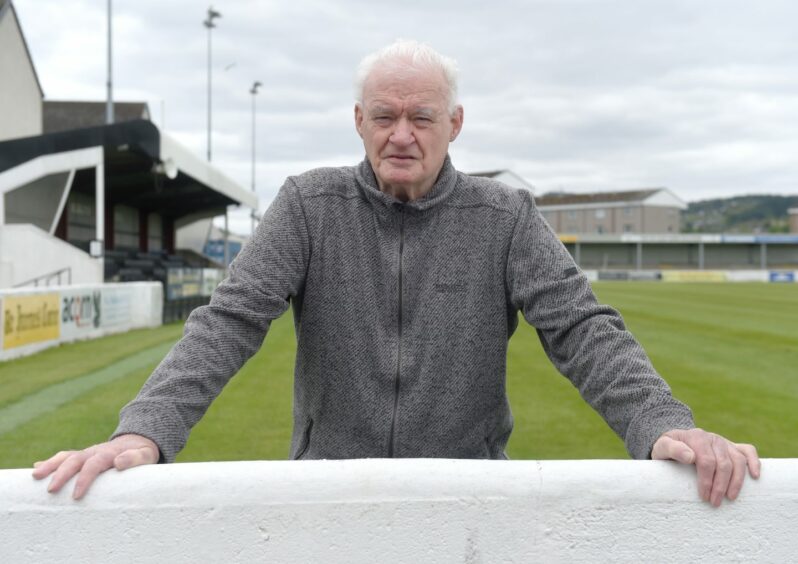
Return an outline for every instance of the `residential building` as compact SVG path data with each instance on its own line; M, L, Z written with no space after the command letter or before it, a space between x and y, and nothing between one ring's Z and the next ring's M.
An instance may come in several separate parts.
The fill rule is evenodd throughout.
M107 101L57 101L45 100L43 104L43 133L50 133L103 125L106 121ZM115 101L113 105L114 123L136 120L151 120L150 113L146 102L123 102Z
M674 233L680 232L680 212L687 208L687 204L667 188L656 188L625 191L578 194L551 193L536 197L537 205L546 220L558 234L571 234Z

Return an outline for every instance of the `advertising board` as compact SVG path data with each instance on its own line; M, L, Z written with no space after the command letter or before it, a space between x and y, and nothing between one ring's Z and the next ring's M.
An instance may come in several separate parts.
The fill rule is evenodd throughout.
M167 275L167 299L172 300L187 297L201 296L202 278L202 269L192 268L169 268Z
M795 272L791 271L769 271L769 281L773 283L793 283L796 281Z
M130 324L132 299L131 301L131 291L124 287L116 286L118 287L106 287L102 289L101 296L101 327L111 329Z
M613 280L613 281L628 280L629 278L629 271L610 271L602 270L598 272L598 280L602 281Z
M100 330L102 309L101 304L101 291L97 287L71 290L67 289L61 291L61 336L66 339L74 339L85 338Z
M725 271L699 271L677 270L670 271L668 270L662 270L662 280L665 282L725 282L727 278Z
M162 323L163 293L161 282L131 282L130 283L82 285L21 290L17 289L0 291L0 320L0 361L35 353L48 347L81 339L94 338L135 328L156 327Z
M210 296L218 285L224 278L224 271L220 269L211 269L207 268L202 270L202 280L201 295L206 296Z
M662 274L660 271L648 270L642 270L638 271L629 271L629 280L634 281L662 281Z
M5 296L3 300L3 351L24 345L56 340L60 337L60 321L59 296L57 292L48 292L39 294L15 296Z

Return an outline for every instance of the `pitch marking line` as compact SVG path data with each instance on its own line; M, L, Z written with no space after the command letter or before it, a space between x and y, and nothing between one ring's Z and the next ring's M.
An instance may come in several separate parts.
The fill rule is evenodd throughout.
M70 380L51 385L27 396L16 402L0 409L0 434L7 433L23 424L48 413L104 384L120 379L135 371L160 361L173 346L174 342L169 342L139 352L100 369Z

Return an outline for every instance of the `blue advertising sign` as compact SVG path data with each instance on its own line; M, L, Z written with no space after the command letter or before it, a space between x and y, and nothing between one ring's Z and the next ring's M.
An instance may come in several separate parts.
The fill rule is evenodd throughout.
M791 271L770 271L769 278L770 282L781 283L791 283L795 282L795 272Z

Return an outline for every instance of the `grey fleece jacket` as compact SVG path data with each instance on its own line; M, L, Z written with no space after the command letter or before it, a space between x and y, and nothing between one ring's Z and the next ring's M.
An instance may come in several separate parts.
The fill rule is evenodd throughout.
M505 389L508 340L517 326L518 310L536 329L548 357L622 439L633 458L647 458L656 439L668 429L694 427L690 410L673 396L615 310L597 303L587 280L537 210L528 192L457 172L447 157L436 184L425 198L405 204L380 191L368 160L355 167L317 169L288 179L207 306L196 309L186 323L184 335L150 377L136 399L123 408L115 434L138 433L157 442L164 461L172 461L187 440L190 431L225 384L260 347L271 322L293 305L297 340L292 459L392 457L501 458L514 424Z

